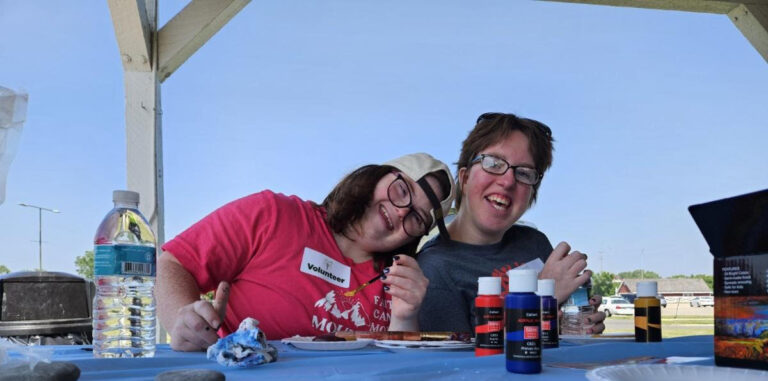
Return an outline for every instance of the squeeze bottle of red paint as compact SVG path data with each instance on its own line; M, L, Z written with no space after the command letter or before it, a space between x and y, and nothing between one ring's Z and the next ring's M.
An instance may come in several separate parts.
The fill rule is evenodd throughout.
M478 277L478 295L475 300L475 341L476 345L475 352L475 356L483 356L501 354L504 352L504 337L503 333L504 325L504 311L503 307L504 301L501 296L501 277Z

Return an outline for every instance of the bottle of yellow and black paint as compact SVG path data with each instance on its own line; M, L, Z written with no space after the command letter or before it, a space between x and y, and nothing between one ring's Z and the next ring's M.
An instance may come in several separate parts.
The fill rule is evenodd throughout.
M637 283L637 297L634 302L635 318L635 338L636 342L658 342L662 341L661 315L661 306L660 301L657 297L657 282L653 281L642 281Z

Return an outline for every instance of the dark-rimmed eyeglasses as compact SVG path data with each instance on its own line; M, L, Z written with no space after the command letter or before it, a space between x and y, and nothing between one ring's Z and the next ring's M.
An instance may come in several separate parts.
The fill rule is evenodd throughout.
M477 119L476 124L481 122L481 121L499 118L502 117L514 118L516 120L523 119L516 116L512 114L501 113L497 112L488 112L480 115ZM550 128L544 124L540 122L530 119L526 119L542 131L548 138L552 138L552 132Z
M521 183L529 185L535 185L540 181L542 177L535 168L524 166L513 166L503 159L489 154L479 154L469 163L472 165L479 162L483 170L494 175L504 175L510 168L513 171L515 180Z
M426 234L429 226L431 226L431 222L427 223L423 217L418 213L412 205L412 194L410 188L401 174L397 174L396 178L392 181L387 190L387 194L390 201L393 205L399 208L409 208L410 210L403 220L403 227L407 235L414 237L420 237Z

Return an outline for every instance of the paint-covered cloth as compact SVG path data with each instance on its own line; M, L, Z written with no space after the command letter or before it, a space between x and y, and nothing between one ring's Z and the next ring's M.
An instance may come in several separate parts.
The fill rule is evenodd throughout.
M216 210L163 246L163 250L173 254L193 277L203 292L215 289L221 281L228 281L231 285L225 320L219 335L232 333L245 317L253 317L260 322L259 328L272 340L298 335L311 336L343 330L382 331L389 327L391 298L384 292L382 282L375 282L352 297L342 295L377 275L372 261L357 264L343 256L324 219L326 211L314 203L268 191L263 191L232 202Z
M477 295L478 277L495 276L502 277L502 290L505 295L508 289L507 271L537 259L545 261L554 248L544 234L533 228L521 225L514 225L505 234L501 242L490 245L475 245L454 241L441 240L439 235L424 245L417 258L424 275L429 279L428 289L420 310L419 321L421 331L441 331L472 332L475 324L475 315L474 300Z
M272 362L277 360L278 353L276 348L267 343L266 335L257 327L259 323L256 319L250 318L246 318L241 323L237 331L222 338L212 345L207 348L207 359L215 360L221 365L233 367L250 367Z

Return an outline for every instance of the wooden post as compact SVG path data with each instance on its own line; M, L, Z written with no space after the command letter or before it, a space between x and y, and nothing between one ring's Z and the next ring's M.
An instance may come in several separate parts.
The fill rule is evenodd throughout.
M149 221L156 236L158 248L165 242L162 131L162 118L160 82L166 79L246 5L251 0L193 0L158 32L157 17L157 0L108 0L124 72L126 108L125 112L127 188L140 193L140 210ZM166 331L158 324L158 340L162 343L166 342Z

